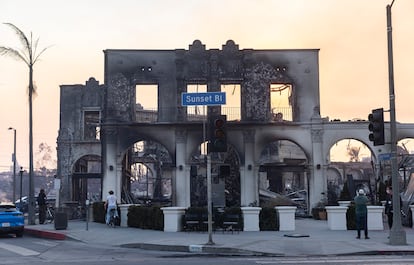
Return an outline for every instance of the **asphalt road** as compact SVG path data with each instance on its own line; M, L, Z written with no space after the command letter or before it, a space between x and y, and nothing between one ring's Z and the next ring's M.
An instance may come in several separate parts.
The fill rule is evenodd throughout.
M149 251L137 249L115 247L111 247L100 245L88 245L84 243L72 240L57 241L26 236L22 238L17 238L9 236L0 236L0 264L9 265L42 265L48 264L71 265L77 264L92 265L130 265L134 264L157 265L192 265L196 264L201 265L230 265L301 264L330 264L334 265L339 264L365 264L369 265L374 264L414 264L414 256L401 255L375 256L299 257L290 258L282 257L229 256L223 256L200 254Z

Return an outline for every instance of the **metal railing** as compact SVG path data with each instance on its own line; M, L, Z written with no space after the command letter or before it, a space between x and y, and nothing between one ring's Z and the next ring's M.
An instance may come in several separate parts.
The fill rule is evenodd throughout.
M196 122L206 120L207 112L207 108L203 109L203 107L192 107L186 109L186 116L176 119L180 110L177 108L166 108L159 111L158 109L154 108L140 109L136 111L136 121L144 123L154 123L159 122L159 113L161 112L168 115L175 114L171 120L172 121L176 121L183 122L181 121ZM292 109L288 107L281 108L274 108L269 111L270 113L268 122L292 121ZM227 121L241 121L241 109L236 107L221 107L221 115L227 115Z

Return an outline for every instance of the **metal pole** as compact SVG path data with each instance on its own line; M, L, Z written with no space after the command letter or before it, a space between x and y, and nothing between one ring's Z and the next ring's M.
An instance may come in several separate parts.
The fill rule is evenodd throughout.
M387 5L386 9L387 19L387 29L388 51L389 86L390 115L390 132L391 158L392 181L393 199L392 201L393 205L393 224L390 231L389 242L392 245L407 245L406 234L402 227L401 218L400 196L399 191L399 176L397 162L397 153L396 130L395 98L394 89L394 80L393 57L392 34L391 8L394 0L391 5Z
M211 169L211 158L210 154L207 154L207 197L208 208L207 206L208 212L208 240L207 245L213 245L215 244L212 239L212 198Z
M213 242L212 235L212 193L211 172L211 157L207 149L207 163L206 167L207 185L207 200L208 220L208 240L207 245L214 245L215 243ZM206 119L207 118L203 119L203 145L205 148L206 136ZM203 111L205 115L205 106L203 106Z
M23 174L24 170L23 172L23 167L21 167L20 170L20 209L22 212L22 184Z
M10 130L13 130L14 134L14 147L12 161L13 159L13 204L16 200L16 129L11 127L7 128Z

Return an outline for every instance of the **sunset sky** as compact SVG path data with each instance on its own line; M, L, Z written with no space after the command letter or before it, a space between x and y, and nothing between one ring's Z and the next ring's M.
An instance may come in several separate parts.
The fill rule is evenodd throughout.
M323 117L345 120L356 118L366 119L372 109L380 107L389 108L386 16L386 6L393 0L153 0L149 1L133 0L74 0L70 1L48 0L0 0L0 22L13 23L29 36L32 31L35 38L40 37L39 48L50 47L35 65L34 74L38 94L34 101L34 152L40 143L46 143L55 149L59 123L59 86L63 84L84 84L91 76L103 83L104 65L103 49L187 49L194 40L199 39L209 49L220 49L227 40L234 40L240 49L319 49L321 112ZM23 167L28 168L28 69L26 64L3 55L0 59L0 171L8 170L12 163L11 156L13 149L13 132L6 130L11 127L17 128L17 160ZM412 114L414 75L411 71L414 58L414 0L395 0L393 7L393 31L396 108L397 120L401 122L414 122ZM0 46L21 47L17 37L9 27L0 23ZM390 119L386 112L385 119Z

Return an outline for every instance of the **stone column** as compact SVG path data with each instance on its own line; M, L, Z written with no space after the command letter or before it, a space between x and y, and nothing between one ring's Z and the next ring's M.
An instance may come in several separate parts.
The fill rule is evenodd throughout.
M327 183L323 165L324 164L323 149L322 139L323 135L323 129L313 126L311 130L312 148L312 163L310 180L309 201L310 209L316 205L320 200L327 196Z
M102 200L106 200L107 195L109 190L113 190L119 201L121 197L121 188L119 184L121 180L116 178L121 177L116 175L119 174L121 170L117 168L117 154L116 133L117 135L116 129L109 128L105 130L105 138L106 136L105 146L104 150L105 150L103 165L102 194Z
M186 153L187 155L186 148L187 132L184 130L177 130L175 134L176 138L176 177L174 186L175 194L175 205L181 207L190 207L190 177L189 169L186 165Z
M255 161L255 154L254 156L255 150L254 146L255 130L246 130L243 132L244 140L244 154L245 158L244 167L239 171L245 174L240 174L241 180L240 178L241 192L241 204L246 206L254 204L258 205L259 198L258 187L258 173L256 172Z

